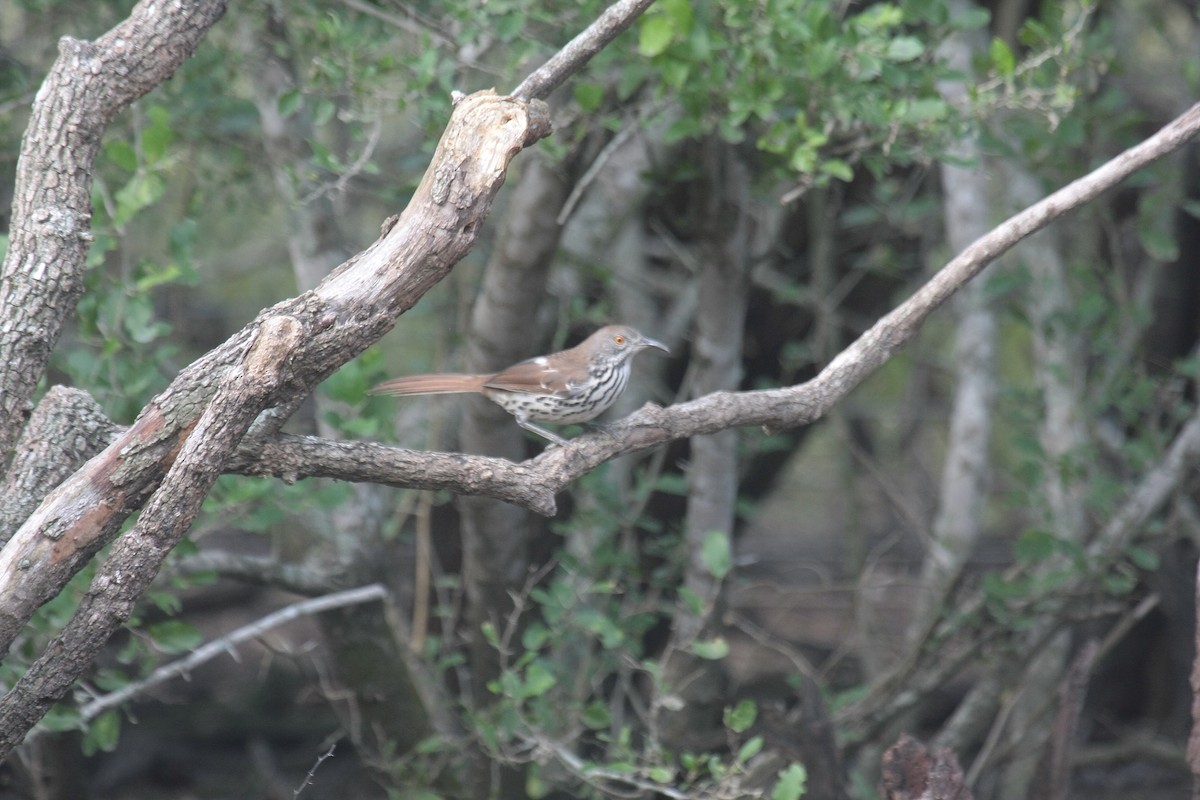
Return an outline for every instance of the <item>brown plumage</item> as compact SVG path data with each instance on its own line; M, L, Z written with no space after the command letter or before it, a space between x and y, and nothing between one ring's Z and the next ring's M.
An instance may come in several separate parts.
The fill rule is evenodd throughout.
M367 393L399 396L458 393L481 393L513 415L519 425L557 444L566 445L566 440L536 425L532 421L566 424L589 421L608 409L624 389L628 381L632 356L643 349L653 347L669 352L666 346L626 326L607 326L597 331L575 347L556 353L525 360L496 373L479 375L444 373L402 377L384 381Z

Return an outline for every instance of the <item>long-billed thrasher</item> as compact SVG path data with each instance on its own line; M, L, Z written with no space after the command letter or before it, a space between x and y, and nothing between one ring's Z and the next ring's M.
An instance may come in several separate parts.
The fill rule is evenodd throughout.
M588 422L609 408L627 385L632 356L648 346L670 352L666 346L629 327L615 325L601 328L575 347L556 353L525 360L494 374L429 374L395 378L383 382L369 390L368 395L418 395L464 393L480 393L514 416L518 425L559 445L567 445L565 439L537 425L532 421L565 424Z

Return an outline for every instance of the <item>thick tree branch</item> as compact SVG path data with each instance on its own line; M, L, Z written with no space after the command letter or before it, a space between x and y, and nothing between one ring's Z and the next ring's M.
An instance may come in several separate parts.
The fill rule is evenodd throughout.
M35 509L47 493L77 470L81 465L106 447L121 429L107 418L99 404L85 391L57 386L51 388L38 404L18 444L14 459L0 488L0 548L4 545L19 526Z
M134 7L127 19L94 42L64 37L59 44L60 54L37 95L18 159L8 250L0 274L0 430L0 469L30 413L32 395L45 369L50 354L83 291L84 262L92 237L90 232L92 173L103 133L117 113L167 79L193 52L209 28L225 14L225 0L199 0L171 3L144 0Z

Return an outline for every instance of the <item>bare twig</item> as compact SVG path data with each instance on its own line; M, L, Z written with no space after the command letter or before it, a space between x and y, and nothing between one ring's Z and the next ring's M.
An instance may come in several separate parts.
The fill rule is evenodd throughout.
M386 588L380 584L372 584L294 603L203 645L189 655L158 668L141 680L133 682L116 691L96 698L80 707L80 716L85 723L105 711L128 701L167 681L186 676L199 666L225 653L233 654L239 644L259 638L267 632L300 618L338 608L385 599L387 595Z
M601 14L593 23L523 81L513 92L513 96L522 99L544 99L569 77L581 69L584 64L630 26L644 10L652 4L653 0L618 0Z
M584 174L575 184L557 216L555 221L560 225L565 225L588 187L593 183L613 154L617 152L631 136L641 129L641 120L635 120L622 128L605 146L592 162Z
M384 126L382 115L375 117L371 125L367 140L356 159L333 181L316 187L299 201L302 204L309 204L329 193L340 194L345 192L349 184L369 163L381 139Z
M316 772L324 761L333 757L336 747L336 741L324 753L318 756L315 762L306 775L301 785L294 790L293 797L299 797L303 790L312 784Z

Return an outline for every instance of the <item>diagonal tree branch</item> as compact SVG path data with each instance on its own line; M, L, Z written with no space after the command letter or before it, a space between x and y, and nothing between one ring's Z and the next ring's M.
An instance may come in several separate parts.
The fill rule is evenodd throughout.
M550 93L583 67L587 62L627 28L652 4L654 0L619 0L603 12L600 17L540 67L527 77L513 92L514 97L526 99L546 99Z
M99 697L83 705L79 710L81 718L85 721L93 719L108 709L117 707L159 685L179 677L187 677L198 667L223 654L234 652L239 644L257 639L272 630L302 617L319 614L332 609L386 599L388 590L382 584L371 584L295 602L196 648L186 656L159 667L144 678L130 683L117 690Z
M143 0L132 9L128 18L93 43L64 36L59 43L60 54L37 95L18 159L9 244L0 275L0 463L1 470L32 408L31 399L54 346L82 294L85 260L92 238L90 230L92 175L103 132L120 111L167 79L192 54L205 34L225 13L226 0L171 3Z
M253 475L271 475L290 482L312 476L375 482L406 488L443 489L501 499L549 516L556 512L555 495L572 482L612 458L674 440L740 426L761 425L777 431L814 422L906 344L926 318L987 265L1022 240L1068 212L1092 200L1137 171L1175 151L1200 132L1200 107L1198 103L1140 144L1125 151L1098 168L1005 221L967 247L912 296L860 336L811 381L790 387L744 392L719 392L667 408L648 406L598 433L578 436L568 448L550 448L534 459L517 464L501 459L459 454L422 453L378 444L281 435L249 443L230 463L230 470Z

